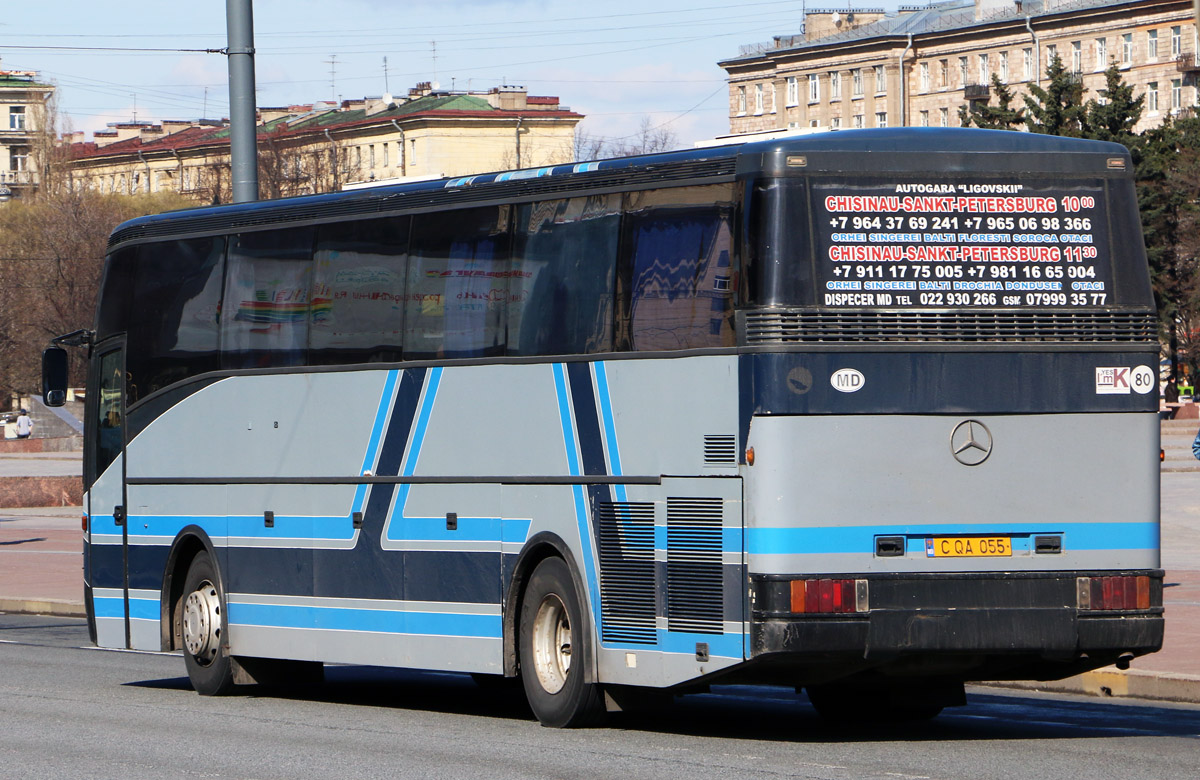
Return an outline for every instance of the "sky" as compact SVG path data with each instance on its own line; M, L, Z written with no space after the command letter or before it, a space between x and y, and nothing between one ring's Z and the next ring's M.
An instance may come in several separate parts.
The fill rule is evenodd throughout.
M563 105L586 116L579 129L588 135L613 140L635 136L644 124L671 131L680 147L729 132L726 75L716 62L738 56L740 46L800 32L805 2L774 0L719 3L715 0L602 0L598 3L559 0L253 0L258 106L279 106L404 93L418 82L433 81L445 89L483 90L503 84L525 86L531 95L557 95ZM228 117L227 58L204 50L226 47L226 2L202 0L137 3L98 3L93 0L47 0L15 4L0 19L0 70L33 70L58 87L61 130L92 132L114 122Z

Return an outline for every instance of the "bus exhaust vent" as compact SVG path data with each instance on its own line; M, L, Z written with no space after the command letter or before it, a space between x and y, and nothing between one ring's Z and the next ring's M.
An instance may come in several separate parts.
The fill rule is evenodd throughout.
M597 501L595 514L599 539L601 630L603 641L655 644L657 640L655 595L657 590L655 554L654 505L649 502L617 502Z
M737 457L737 448L736 435L704 435L704 466L736 466L738 462Z
M719 498L696 498L668 497L667 502L667 608L668 630L698 633L723 633L722 527L723 501Z
M950 342L1154 342L1158 339L1155 314L1143 311L986 310L972 311L946 310L895 311L770 309L745 312L744 324L745 343L749 345L771 343L921 342L935 341Z

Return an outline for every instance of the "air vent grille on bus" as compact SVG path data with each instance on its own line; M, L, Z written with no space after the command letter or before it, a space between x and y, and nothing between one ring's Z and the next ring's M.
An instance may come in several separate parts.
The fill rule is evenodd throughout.
M691 160L539 177L450 188L439 188L428 183L414 185L407 191L389 187L356 191L352 195L316 196L308 200L286 199L277 204L264 203L250 209L233 208L210 211L194 216L183 214L132 226L113 233L108 242L109 250L124 242L165 236L230 233L272 226L331 220L341 217L360 217L467 205L480 202L531 201L542 197L573 196L585 193L669 186L673 181L686 180L689 184L711 179L732 179L735 172L736 156L728 155L709 159Z
M667 497L667 608L668 630L698 633L723 633L722 502L721 498L695 498Z
M736 466L738 462L737 457L736 437L732 435L704 435L704 466Z
M1142 311L983 310L975 311L942 310L894 311L770 309L745 312L745 344L783 343L914 341L980 342L987 341L1044 342L1149 342L1157 339L1155 314Z
M654 505L648 502L617 502L597 501L595 514L599 538L601 617L601 634L604 641L653 644L657 642L655 594L657 590L655 554Z

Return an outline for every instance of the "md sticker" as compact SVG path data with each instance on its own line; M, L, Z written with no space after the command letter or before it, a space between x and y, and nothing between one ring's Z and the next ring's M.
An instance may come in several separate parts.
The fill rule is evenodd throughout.
M1097 394L1128 394L1135 392L1145 395L1155 388L1156 383L1154 374L1151 368L1145 365L1134 367L1096 367L1095 372L1095 388Z
M855 392L862 388L865 383L865 378L863 374L856 369L850 368L844 368L836 371L831 376L830 381L833 388L841 392L848 393Z

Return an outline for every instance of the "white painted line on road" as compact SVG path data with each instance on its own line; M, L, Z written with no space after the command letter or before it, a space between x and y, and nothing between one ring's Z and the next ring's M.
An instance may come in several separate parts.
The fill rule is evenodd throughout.
M149 651L133 649L117 648L107 648L91 646L80 646L75 649L104 652L134 654L176 657L181 654L177 651Z

